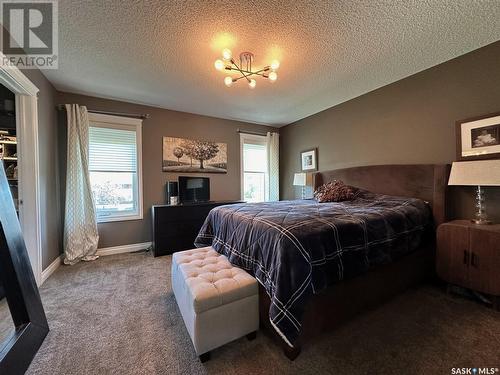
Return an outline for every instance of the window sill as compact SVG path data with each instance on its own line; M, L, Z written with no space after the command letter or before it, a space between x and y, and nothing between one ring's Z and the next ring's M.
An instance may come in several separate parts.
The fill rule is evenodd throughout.
M127 221L142 220L144 215L140 214L138 215L131 215L117 216L103 217L97 218L97 222L98 224L112 222L120 222Z

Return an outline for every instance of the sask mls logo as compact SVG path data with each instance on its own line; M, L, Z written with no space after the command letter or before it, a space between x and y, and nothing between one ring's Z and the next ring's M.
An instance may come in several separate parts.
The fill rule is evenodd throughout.
M29 1L15 0L0 0L0 10L3 27L2 31L1 44L2 51L5 56L3 63L14 65L21 69L39 68L44 69L57 69L58 43L58 37L57 0L51 0Z
M470 368L464 367L466 368L452 368L451 370L451 374L454 375L494 375L499 373L499 368L495 367L476 367Z

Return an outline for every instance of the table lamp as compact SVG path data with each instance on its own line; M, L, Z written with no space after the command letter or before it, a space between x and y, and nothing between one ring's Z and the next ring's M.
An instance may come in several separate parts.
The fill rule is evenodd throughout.
M308 173L295 173L294 176L293 185L296 186L301 186L301 199L306 199L305 194L305 187L311 185L312 183L312 174Z
M487 217L484 202L485 200L482 186L500 186L500 160L483 160L481 161L476 161L454 162L452 166L448 185L471 186L476 186L476 205L477 211L475 215L475 219L470 220L474 223L480 225L491 224Z

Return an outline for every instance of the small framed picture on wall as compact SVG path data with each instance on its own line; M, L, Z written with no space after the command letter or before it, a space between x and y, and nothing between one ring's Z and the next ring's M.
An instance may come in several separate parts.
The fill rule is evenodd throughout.
M457 150L457 160L464 160L493 159L500 158L500 113L496 113L463 120L457 121L456 126Z
M317 158L317 148L313 148L313 149L306 150L301 152L300 154L301 160L301 168L303 172L312 171L317 171L318 169Z

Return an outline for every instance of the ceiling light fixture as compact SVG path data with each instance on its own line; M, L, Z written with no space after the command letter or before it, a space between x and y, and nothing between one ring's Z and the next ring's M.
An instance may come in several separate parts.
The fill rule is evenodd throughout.
M239 57L239 65L235 62L229 49L225 48L222 52L222 58L215 61L214 65L217 70L222 71L232 71L240 73L242 75L237 77L226 76L224 79L224 84L228 87L232 86L233 83L241 79L245 79L251 89L255 88L257 83L255 79L251 78L251 76L257 75L270 80L273 84L276 81L278 76L276 72L280 65L279 61L273 60L270 65L255 71L252 70L252 65L254 58L254 54L250 52L242 52Z

